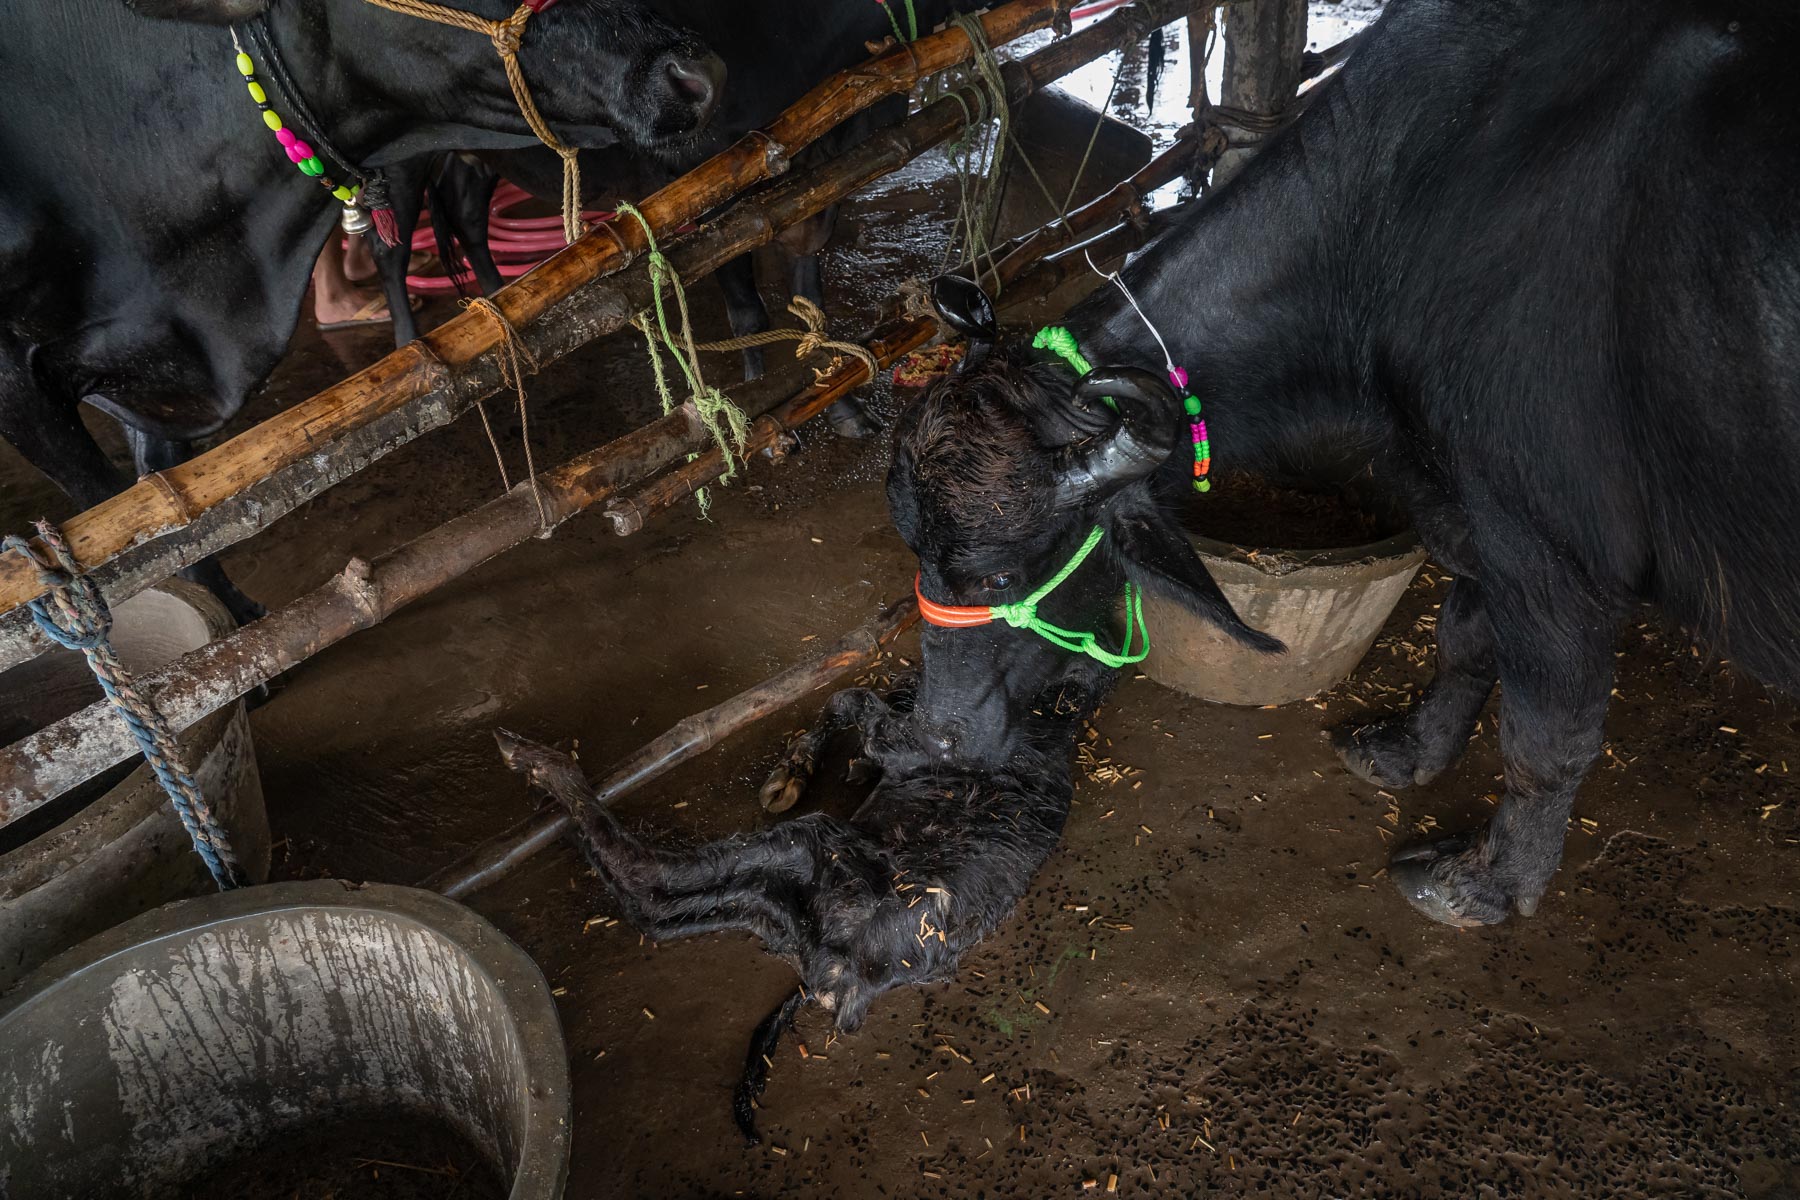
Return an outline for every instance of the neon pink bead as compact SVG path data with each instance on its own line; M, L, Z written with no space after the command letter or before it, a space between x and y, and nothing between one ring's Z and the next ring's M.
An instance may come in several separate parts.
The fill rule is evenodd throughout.
M275 135L279 143L284 147L290 147L297 141L297 137L290 129L284 128L277 131Z
M1170 376L1171 380L1178 389L1186 389L1188 386L1188 376L1184 368L1176 367L1170 371Z
M1207 436L1206 431L1206 423L1203 421L1199 423L1198 428L1202 440L1206 440Z
M1196 426L1192 431L1192 440L1195 445L1199 444L1205 439L1202 431Z
M303 144L298 143L286 147L285 151L290 160L296 164L304 160L307 156L303 148Z

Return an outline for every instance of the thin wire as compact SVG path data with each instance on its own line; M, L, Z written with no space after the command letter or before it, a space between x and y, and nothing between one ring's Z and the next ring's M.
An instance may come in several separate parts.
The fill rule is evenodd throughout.
M1134 296L1117 272L1104 272L1093 263L1089 250L1084 246L1083 251L1084 258L1092 271L1104 279L1109 280L1118 287L1157 342L1164 356L1166 370L1173 376L1178 369L1160 333L1139 305Z

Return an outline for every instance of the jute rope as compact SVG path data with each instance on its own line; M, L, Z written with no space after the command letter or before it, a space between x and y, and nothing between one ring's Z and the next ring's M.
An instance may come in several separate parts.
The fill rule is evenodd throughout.
M776 344L785 341L796 341L795 357L799 360L824 349L862 361L868 370L871 382L878 379L881 369L879 362L871 352L858 343L834 340L826 338L826 315L815 303L806 297L796 295L788 306L788 311L805 324L805 329L773 329L718 341L694 343L694 349L711 352L726 352Z
M547 536L552 527L536 471L529 429L528 409L524 377L538 372L539 363L516 329L502 311L488 299L478 297L465 302L465 308L488 317L500 332L499 361L502 385L513 389L516 396L526 468L526 472L539 518L541 534ZM499 470L503 489L510 490L511 484L504 458L483 402L478 402L476 407Z
M488 35L501 59L516 103L533 135L561 158L563 167L562 213L565 242L572 243L581 235L580 206L580 177L577 150L564 144L553 134L537 109L517 58L525 25L534 12L531 5L523 3L506 19L493 21L468 12L421 0L366 0L372 4L401 14Z

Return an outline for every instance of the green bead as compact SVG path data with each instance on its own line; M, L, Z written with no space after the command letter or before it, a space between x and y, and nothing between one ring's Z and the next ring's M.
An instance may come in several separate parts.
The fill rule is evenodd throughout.
M352 200L353 194L350 187L340 185L333 188L331 194L341 202L348 203Z
M297 165L304 174L315 177L323 175L323 166L316 155L307 158Z
M1197 491L1205 494L1211 490L1211 483L1207 480L1197 480L1194 485Z
M263 120L266 126L272 131L280 131L283 127L283 123L280 117L273 110L265 110L262 114Z
M247 86L250 96L259 104L263 104L267 102L267 95L265 90L258 82L250 81Z
M1184 398L1184 404L1186 412L1191 415L1198 415L1201 410L1201 403L1198 398L1192 395L1189 395Z
M237 68L242 75L249 76L253 75L253 64L251 59L247 53L239 52L236 56L235 60Z

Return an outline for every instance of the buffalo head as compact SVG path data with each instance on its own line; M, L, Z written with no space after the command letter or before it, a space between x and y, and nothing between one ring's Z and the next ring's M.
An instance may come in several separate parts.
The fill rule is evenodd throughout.
M919 592L930 603L972 609L1019 604L1053 578L1100 529L1094 550L1038 604L1037 617L1059 631L1092 632L1108 651L1121 647L1114 616L1126 582L1181 605L1248 645L1270 653L1283 649L1279 641L1247 626L1233 610L1191 547L1174 513L1177 500L1186 493L1190 458L1180 400L1156 373L1130 367L1099 367L1082 379L970 320L982 308L968 296L939 289L949 321L982 343L962 371L936 384L901 417L887 488L891 515L902 537L919 558ZM915 708L915 730L928 748L954 761L996 761L1007 756L1027 714L1071 684L1087 695L1103 689L1115 668L1005 617L985 623L922 626L923 668Z
M514 98L499 56L487 36L378 7L367 0L327 0L282 4L266 0L123 0L130 9L148 18L227 26L263 19L277 25L274 43L297 60L293 71L301 88L324 87L315 54L328 55L335 81L347 81L349 94L364 108L394 109L403 127L469 131L449 139L459 148L507 148L536 142ZM638 0L536 0L519 41L517 58L538 110L558 139L574 147L601 148L621 143L635 149L669 155L698 138L716 110L725 84L725 63L694 34L676 26ZM445 0L444 6L490 21L505 19L519 7L510 0ZM299 19L296 31L283 28L293 14Z

